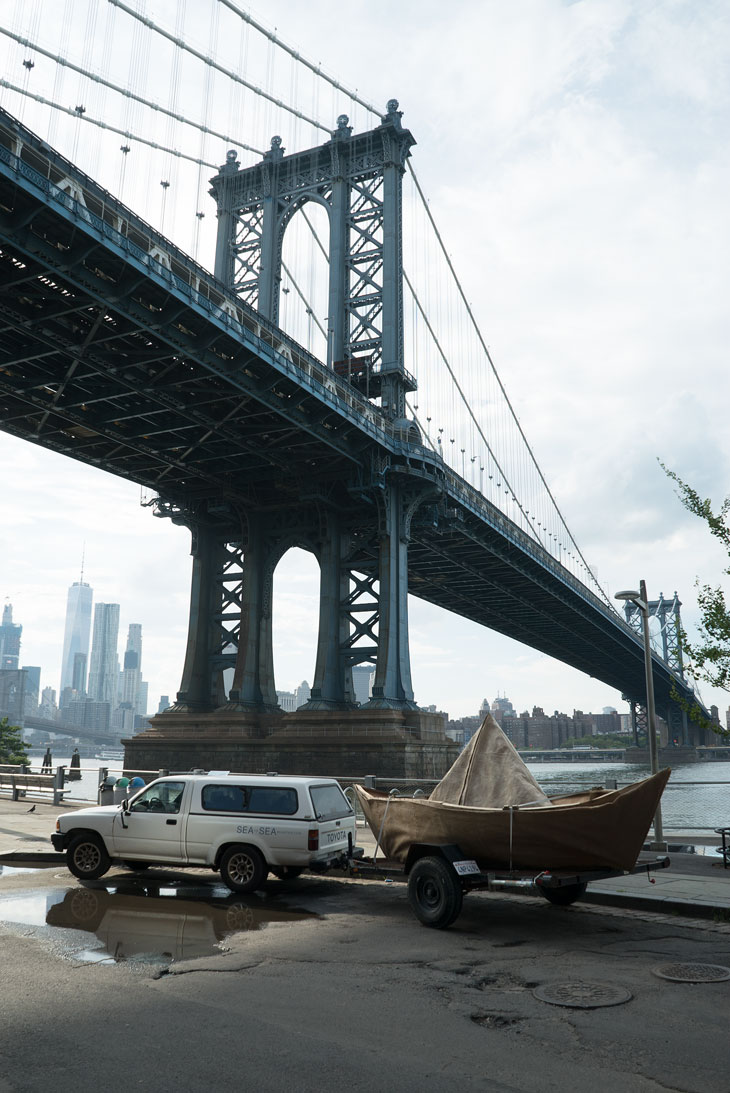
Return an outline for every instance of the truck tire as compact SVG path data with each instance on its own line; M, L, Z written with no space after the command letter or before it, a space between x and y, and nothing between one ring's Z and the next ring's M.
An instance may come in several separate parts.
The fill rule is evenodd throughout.
M93 833L86 833L77 835L71 842L67 851L67 865L70 872L79 879L84 880L97 879L106 873L110 867L111 861L101 838Z
M259 851L254 847L243 844L230 847L224 852L220 862L220 874L225 884L234 892L251 892L261 887L267 874L267 868Z
M269 871L276 877L281 880L293 880L298 878L303 871L303 867L285 866L272 866Z
M540 887L541 894L552 904L558 906L566 906L570 905L579 899L585 894L587 887L587 883L577 883L554 888L544 887Z
M408 899L413 912L422 924L437 929L444 929L451 925L460 914L463 902L463 891L457 876L442 858L434 856L419 858L411 869L408 881Z

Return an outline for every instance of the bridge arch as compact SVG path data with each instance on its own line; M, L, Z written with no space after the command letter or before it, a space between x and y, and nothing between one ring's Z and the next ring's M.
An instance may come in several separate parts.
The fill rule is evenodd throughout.
M279 326L321 360L327 360L330 338L328 331L329 260L331 211L327 202L317 194L306 194L290 204L280 218L277 234L277 266L279 274L275 290L277 296L276 305Z

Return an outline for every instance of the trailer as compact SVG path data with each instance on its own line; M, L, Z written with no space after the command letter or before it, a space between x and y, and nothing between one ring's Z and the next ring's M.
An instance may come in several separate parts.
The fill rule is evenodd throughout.
M381 879L407 881L409 904L415 916L423 925L436 929L444 929L453 924L461 913L464 896L473 891L536 891L553 905L567 906L582 898L591 882L618 877L652 872L667 868L671 864L668 855L637 862L631 870L606 869L546 870L483 870L474 859L467 858L457 844L413 843L404 863L353 854L348 861L348 875L362 879Z

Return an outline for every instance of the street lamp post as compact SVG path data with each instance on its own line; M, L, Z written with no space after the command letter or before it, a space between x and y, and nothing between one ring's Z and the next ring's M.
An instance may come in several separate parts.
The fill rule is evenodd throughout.
M656 727L656 714L650 640L648 601L645 580L640 580L640 591L624 591L614 594L616 599L632 602L639 610L642 618L647 704L648 734L648 742L651 772L655 775L658 771L658 757ZM664 840L661 806L658 802L654 818L654 839L651 849L666 850L666 844Z

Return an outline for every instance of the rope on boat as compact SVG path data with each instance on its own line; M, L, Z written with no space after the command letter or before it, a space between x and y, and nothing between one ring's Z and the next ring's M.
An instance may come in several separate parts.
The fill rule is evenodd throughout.
M514 807L509 807L509 871L511 872L513 868L513 814L515 810Z
M399 796L399 791L396 789L392 789L389 794L384 813L376 841L376 845L373 857L373 861L374 863L380 846L380 842L388 812L389 806L391 801L395 796Z

